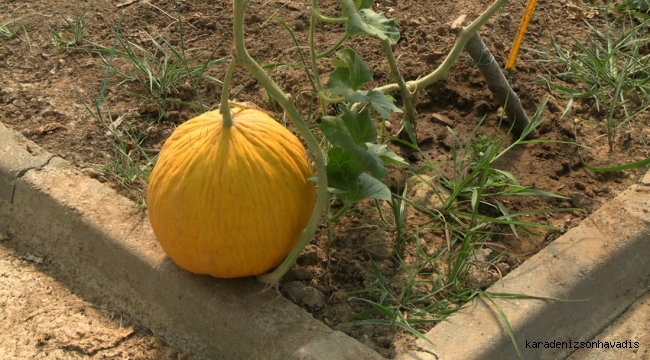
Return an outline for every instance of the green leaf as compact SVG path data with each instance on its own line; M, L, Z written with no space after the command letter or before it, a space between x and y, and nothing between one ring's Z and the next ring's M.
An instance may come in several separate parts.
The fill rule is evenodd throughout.
M332 148L327 152L328 160L326 167L327 174L328 173L344 172L349 170L348 163L349 165L349 156L345 155L341 148L336 147ZM351 175L356 176L355 173Z
M365 144L366 140L371 139L376 142L376 129L370 119L370 124L367 123L368 115L363 113L357 114L349 110L343 110L344 114L340 117L327 116L322 118L321 123L319 127L333 146L341 148L342 152L349 157L348 166L352 172L356 175L369 171L375 178L381 178L385 175L386 170L383 162L375 152L368 149ZM370 131L367 127L372 125L374 130Z
M366 9L371 8L373 4L373 0L354 0L355 6L356 4L357 9Z
M595 172L611 172L627 170L641 167L650 165L650 158L646 158L646 159L635 162L617 166L609 167L593 167L583 162L583 166L588 169Z
M375 124L370 116L369 111L366 109L359 113L355 113L345 106L341 106L340 109L342 113L341 117L354 140L356 144L360 145L368 142L375 143L377 140L377 129Z
M359 172L356 162L340 147L333 147L328 152L328 161L326 169L328 178L328 190L348 206L363 199L370 199L391 200L391 195L390 189L383 183L364 172ZM372 153L377 157L382 156L396 163L403 160L384 145L368 144L369 148L365 150L368 154Z
M474 212L477 212L478 210L477 205L478 207L478 192L476 188L472 188L471 191L472 195L471 196L471 206Z
M409 163L392 151L387 145L383 144L378 144L366 143L366 145L370 151L372 151L380 157L385 164L390 164L409 165Z
M520 359L524 359L523 355L517 343L514 332L510 324L506 315L501 308L487 293L483 293L484 297L488 299L493 305L497 310L502 321L506 328L507 332L509 335L517 353Z
M385 119L389 117L392 112L403 112L394 105L394 98L381 92L376 90L366 91L361 90L365 84L373 80L372 73L361 57L354 49L347 48L336 52L338 59L330 59L331 63L337 68L330 74L327 86L329 92L343 96L348 102L369 104Z
M495 201L495 202L498 208L503 215L504 220L516 220L511 217L507 209L500 201L496 200ZM515 224L509 224L511 230L516 237L518 237L518 235Z
M511 195L515 195L536 196L540 196L551 197L561 199L568 199L567 197L542 190L534 189L527 187L522 187L511 190L513 191L507 191L503 194Z
M328 187L339 190L333 193L346 205L351 205L355 202L365 199L376 199L389 201L391 198L391 194L390 190L385 184L366 173L363 173L355 177L351 176L344 172L328 173Z
M402 110L394 105L394 98L388 95L376 90L367 91L357 91L368 99L363 103L369 103L384 119L388 119L391 113L391 112L395 112L402 113Z
M386 18L384 14L376 12L369 8L361 8L355 15L347 14L349 19L349 26L348 33L351 35L365 35L374 37L383 40L388 40L390 44L395 44L400 38L400 34L395 24L395 20Z
M347 101L354 102L361 102L368 103L363 99L363 95L357 93L357 90L361 89L364 84L373 80L371 71L356 51L350 48L346 48L337 52L338 59L332 59L331 62L337 69L330 74L329 80L326 88L332 93L341 95L345 97Z

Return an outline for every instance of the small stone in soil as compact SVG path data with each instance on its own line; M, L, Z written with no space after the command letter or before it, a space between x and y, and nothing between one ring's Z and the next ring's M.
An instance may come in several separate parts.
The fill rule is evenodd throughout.
M593 209L597 203L597 201L583 194L579 193L574 193L570 194L570 195L573 208L574 207L578 208L582 208L589 211Z
M325 302L324 295L318 290L314 288L308 288L304 288L305 294L303 298L302 304L312 309L321 309L325 307Z
M309 245L305 247L305 248L302 254L297 261L301 265L312 265L310 266L316 265L320 263L325 263L327 259L327 254L321 249L315 245Z
M333 329L336 330L340 331L348 335L352 333L353 328L356 326L356 322L344 322L336 325Z
M95 179L99 179L103 177L103 173L93 168L85 168L81 169L81 171L83 174L91 178Z
M594 187L593 192L597 195L609 194L610 192L610 188L606 187L602 187L604 188L595 188Z
M574 185L577 190L584 191L586 189L586 185L584 183L577 181L574 184Z
M299 280L305 280L311 278L311 272L308 268L302 267L296 267L291 270L295 278Z
M179 111L171 110L172 111L167 111L163 117L163 120L174 123L181 123L183 119Z
M483 248L481 249L476 251L475 253L475 257L476 261L480 262L485 263L489 262L492 258L492 252L494 251L488 248Z
M307 287L299 281L293 281L282 286L282 289L290 300L295 303L302 306L306 306L314 310L325 308L325 296L318 290L311 287Z
M364 247L370 256L375 260L382 260L390 258L392 254L392 252L389 240L389 234L381 229L379 229L368 236L364 241Z
M441 185L436 178L426 175L417 175L408 179L407 182L409 185L409 192L408 197L414 202L428 209L436 209L441 210L444 204L443 203L450 195L449 191Z

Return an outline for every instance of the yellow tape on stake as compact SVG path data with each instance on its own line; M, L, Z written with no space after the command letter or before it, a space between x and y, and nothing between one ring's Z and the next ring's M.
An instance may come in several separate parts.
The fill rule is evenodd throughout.
M506 64L505 69L511 69L515 64L518 53L525 33L533 13L537 0L529 0L522 20L513 45L510 55Z

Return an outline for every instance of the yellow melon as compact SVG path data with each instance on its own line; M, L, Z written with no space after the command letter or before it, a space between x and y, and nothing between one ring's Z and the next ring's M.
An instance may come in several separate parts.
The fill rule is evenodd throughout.
M207 274L221 278L228 278L258 275L278 265L288 254L297 242L314 209L316 197L316 187L307 179L315 175L303 146L297 137L263 111L234 105L231 110L233 125L228 128L222 126L222 115L217 111L207 112L180 125L163 146L149 181L147 192L148 213L154 232L166 254L181 267L196 274Z

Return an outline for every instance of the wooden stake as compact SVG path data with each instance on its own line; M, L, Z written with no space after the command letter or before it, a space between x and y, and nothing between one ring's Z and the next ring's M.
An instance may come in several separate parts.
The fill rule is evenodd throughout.
M511 69L515 64L516 60L521 44L523 40L524 33L525 33L533 13L537 0L529 0L523 17L517 34L509 57L505 67L506 70Z

